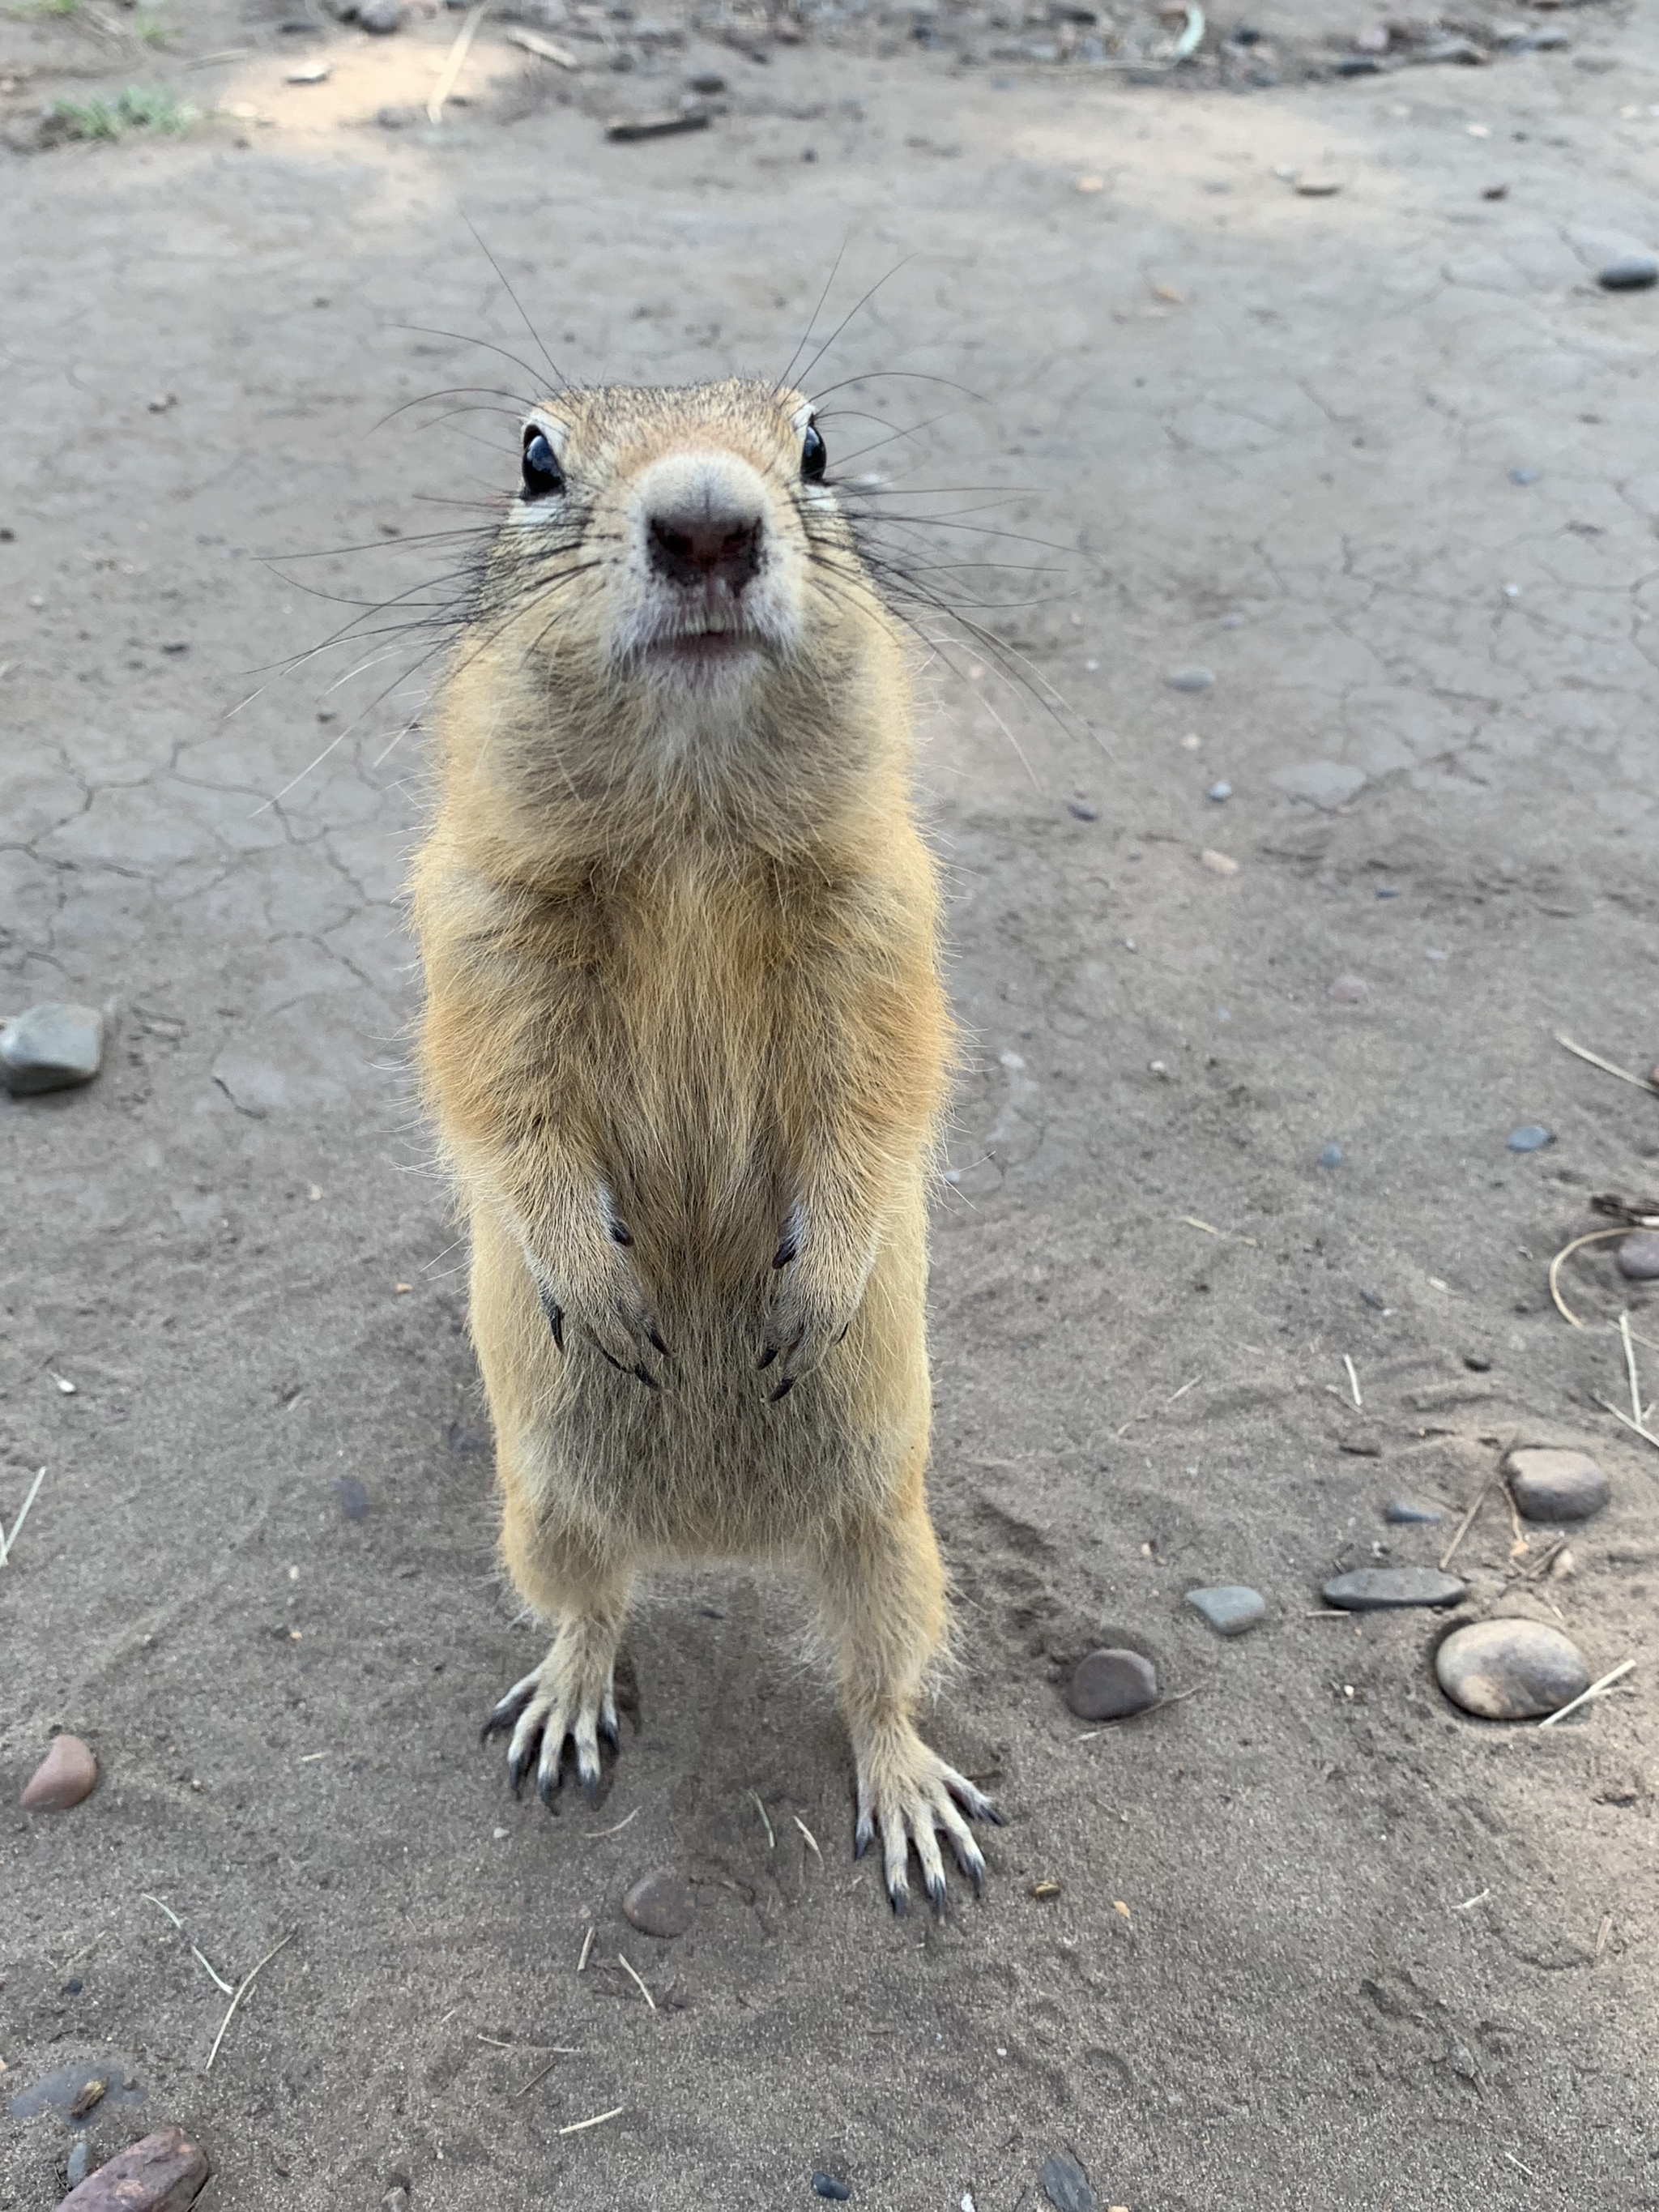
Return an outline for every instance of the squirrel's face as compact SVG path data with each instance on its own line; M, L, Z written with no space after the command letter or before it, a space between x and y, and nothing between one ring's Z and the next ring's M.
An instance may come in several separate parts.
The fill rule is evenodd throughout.
M554 665L612 684L643 685L662 698L738 694L775 668L823 649L826 635L843 623L859 568L825 473L827 454L808 404L799 392L736 381L680 389L574 391L533 410L523 427L521 489L501 544L514 596L529 600L539 648Z

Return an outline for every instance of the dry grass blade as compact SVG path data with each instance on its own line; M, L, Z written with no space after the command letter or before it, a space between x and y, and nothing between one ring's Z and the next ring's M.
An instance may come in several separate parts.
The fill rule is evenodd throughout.
M1627 1376L1632 1401L1632 1418L1638 1426L1644 1425L1644 1411L1629 1322L1628 1310L1620 1310L1618 1325L1626 1360Z
M643 1979L623 1954L618 1953L618 1960L639 1989L649 2009L654 2013L657 2009L653 1997Z
M627 2108L623 2106L618 2106L589 2118L562 2126L557 2131L561 2136L571 2135L603 2124L622 2115Z
M592 1832L586 1840L591 1842L604 1839L621 1832L636 1818L640 1808L636 1806L621 1821L608 1828Z
M1555 1041L1571 1054L1599 1069L1646 1091L1650 1095L1659 1096L1659 1085L1639 1075L1630 1073L1574 1042L1564 1034L1556 1032Z
M1568 1306L1559 1289L1559 1273L1565 1261L1579 1249L1592 1243L1627 1234L1627 1227L1622 1226L1587 1233L1571 1241L1553 1256L1548 1272L1548 1285L1553 1301L1564 1318L1575 1328L1584 1328L1587 1325Z
M816 1838L798 1814L792 1814L794 1823L801 1833L807 1845L822 1865L823 1856Z
M434 125L441 122L443 108L455 87L477 31L489 5L489 0L482 0L470 9L452 46L443 68L428 102L426 112L428 123Z
M1363 1411L1363 1400L1356 1369L1352 1358L1345 1352L1343 1361L1347 1374L1354 1409Z
M38 1470L9 1536L0 1526L0 1567L9 1564L10 1550L21 1529L43 1482L46 1468L43 1467Z
M1257 1239L1218 1228L1196 1217L1182 1216L1180 1220L1186 1225L1189 1225L1224 1241L1236 1241L1249 1246L1257 1247Z
M585 1971L595 1940L596 1929L594 1924L590 1923L586 1932L578 1962L577 1972L580 1975Z
M257 1963L237 1988L212 2046L204 2071L211 2069L229 2026L248 1990L259 1973L294 1938L295 1931L290 1931Z
M1551 1727L1587 1703L1599 1697L1633 1670L1637 1662L1632 1659L1625 1662L1593 1683L1577 1697L1540 1722L1540 1728Z
M769 1849L775 1850L775 1838L773 1827L764 1805L757 1792L751 1789L747 1792L755 1804L764 1827Z
M1445 1570L1465 1539L1494 1480L1494 1477L1489 1474L1482 1481L1438 1563L1442 1572Z
M1632 1420L1629 1417L1597 1394L1592 1394L1595 1401L1623 1425L1653 1446L1656 1449L1659 1449L1659 1437L1642 1424Z

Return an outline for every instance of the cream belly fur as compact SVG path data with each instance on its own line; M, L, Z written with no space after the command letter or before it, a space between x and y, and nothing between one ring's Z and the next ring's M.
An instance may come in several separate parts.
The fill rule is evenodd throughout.
M440 803L415 881L428 998L422 1039L424 1080L472 1231L471 1324L495 1426L506 1568L554 1634L546 1658L495 1706L514 1788L531 1771L550 1801L570 1758L591 1792L616 1729L612 1668L635 1575L667 1562L727 1557L787 1559L805 1570L835 1662L857 1775L856 1848L880 1835L889 1897L904 1910L912 1850L936 1907L945 1899L941 1838L977 1885L984 1863L967 1822L994 1809L921 1741L915 1714L946 1628L943 1571L924 1502L930 1401L925 1334L927 1202L951 1042L938 972L936 871L913 820L908 665L836 498L809 404L800 393L735 383L674 392L590 391L550 398L525 425L523 486L496 538L440 703Z

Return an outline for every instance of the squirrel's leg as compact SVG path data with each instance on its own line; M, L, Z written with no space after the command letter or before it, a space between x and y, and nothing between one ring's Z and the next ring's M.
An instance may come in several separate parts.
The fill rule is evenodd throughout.
M567 1740L574 1744L577 1774L591 1801L597 1794L601 1773L599 1740L603 1736L614 1752L619 1747L612 1674L633 1576L626 1563L605 1557L571 1532L539 1518L532 1498L508 1462L499 1469L504 1496L502 1554L514 1586L543 1617L557 1622L554 1640L540 1667L512 1686L490 1712L483 1734L511 1729L507 1772L515 1794L533 1764L539 1794L550 1808L560 1786Z
M896 1913L908 1910L908 1850L915 1846L930 1900L942 1912L946 1888L938 1837L943 1832L964 1874L982 1888L985 1864L967 1820L1000 1820L990 1799L926 1746L914 1725L926 1671L945 1640L946 1613L943 1571L922 1490L925 1442L917 1446L897 1495L819 1541L813 1560L821 1616L835 1648L841 1698L852 1740L857 1777L856 1856L879 1833L887 1892Z

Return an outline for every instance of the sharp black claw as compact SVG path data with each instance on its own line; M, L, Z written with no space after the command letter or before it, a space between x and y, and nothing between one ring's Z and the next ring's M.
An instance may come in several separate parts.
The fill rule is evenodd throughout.
M602 1718L596 1724L597 1733L599 1738L607 1744L613 1753L619 1752L620 1741L618 1727L616 1721Z
M556 1812L556 1800L561 1786L561 1772L557 1768L550 1772L544 1770L538 1773L538 1793L544 1807L550 1812Z
M785 1378L770 1395L769 1402L775 1405L787 1397L795 1386L796 1377L792 1376Z
M562 1352L564 1349L562 1310L549 1291L538 1286L540 1301L556 1345Z
M779 1270L793 1262L797 1255L797 1246L793 1239L786 1237L777 1247L772 1259L771 1265L774 1270Z
M529 1760L515 1759L509 1759L508 1775L509 1784L515 1799L520 1796L522 1783L529 1766Z
M599 1802L601 1777L597 1773L581 1776L581 1785L584 1794L590 1807L596 1808Z
M769 1367L777 1358L781 1347L776 1344L768 1344L757 1363L758 1369L763 1370Z
M873 1836L872 1829L860 1826L855 1832L854 1856L855 1861L861 1859L868 1850Z
M635 1362L632 1370L634 1376L641 1382L653 1390L659 1389L661 1386L659 1381L642 1363Z
M635 1241L630 1232L620 1220L613 1219L610 1225L610 1233L616 1244L623 1247L631 1247Z
M596 1337L593 1340L595 1347L610 1364L619 1372L629 1372L621 1361L617 1359Z
M670 1349L655 1325L647 1326L647 1334L648 1340L655 1350L665 1358L672 1358Z
M929 1878L927 1884L928 1893L937 1917L944 1918L946 1907L946 1887L944 1878L942 1875Z
M908 1917L909 1902L908 1887L901 1884L890 1888L890 1899L896 1917L902 1918Z

